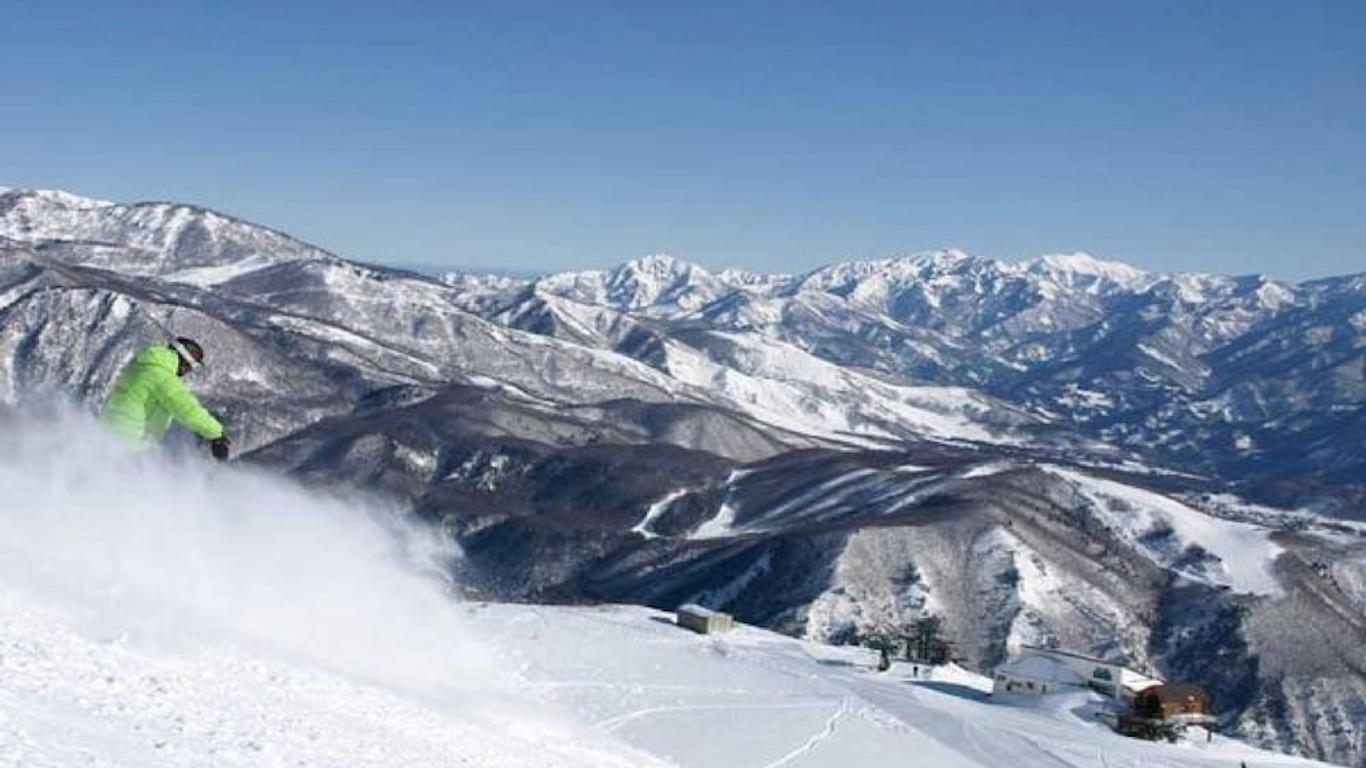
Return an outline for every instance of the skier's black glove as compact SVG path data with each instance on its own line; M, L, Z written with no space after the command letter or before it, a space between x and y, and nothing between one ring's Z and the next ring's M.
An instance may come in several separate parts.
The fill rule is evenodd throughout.
M215 439L210 442L210 449L214 458L220 461L224 461L228 460L230 452L230 441L225 435Z

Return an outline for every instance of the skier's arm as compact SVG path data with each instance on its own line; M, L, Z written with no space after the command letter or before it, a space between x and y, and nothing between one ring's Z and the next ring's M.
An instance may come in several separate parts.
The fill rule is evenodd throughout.
M154 401L147 406L147 412L144 429L144 436L152 442L158 442L162 439L172 423L172 415L158 403Z
M224 429L220 422L201 405L198 400L178 378L173 375L163 380L156 391L158 404L178 423L206 440L214 440L224 436Z

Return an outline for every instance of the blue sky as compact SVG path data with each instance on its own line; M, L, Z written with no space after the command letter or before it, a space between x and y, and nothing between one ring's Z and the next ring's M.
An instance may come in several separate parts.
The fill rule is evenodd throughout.
M73 3L21 0L5 4L0 101L0 185L51 187L117 200L166 199L198 203L274 226L355 258L398 263L549 269L600 267L663 250L708 265L796 271L843 258L881 256L949 245L1008 260L1051 251L1085 250L1156 269L1270 273L1294 279L1366 269L1366 2L1203 2L951 2L391 2Z

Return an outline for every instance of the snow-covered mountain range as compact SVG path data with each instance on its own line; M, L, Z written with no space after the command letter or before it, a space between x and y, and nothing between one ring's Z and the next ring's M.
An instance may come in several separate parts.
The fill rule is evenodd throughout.
M1366 486L1361 410L1366 398L1366 274L1293 285L1262 276L1160 275L1083 254L1042 256L1013 265L949 250L884 260L836 264L798 277L717 273L665 256L646 257L608 272L565 274L511 283L459 276L467 308L508 325L623 352L668 370L680 356L668 342L682 340L716 358L804 355L903 384L968 387L1014 406L1022 415L1071 430L1154 461L1220 477L1263 499L1289 505L1310 503L1348 516L1359 515ZM764 352L735 356L737 333ZM663 338L659 345L640 343L652 330ZM1312 458L1301 450L1308 442L1316 446ZM1320 495L1304 486L1323 482ZM820 367L803 359L804 370Z
M964 665L983 672L1019 643L1055 642L1094 654L1120 653L1171 677L1197 681L1212 691L1225 731L1277 749L1360 766L1366 753L1366 526L1366 274L1293 285L1261 277L1155 274L1084 255L1046 256L1012 265L951 251L831 266L797 277L714 271L659 255L607 270L524 279L463 274L440 279L347 261L268 229L189 205L99 203L63 193L10 191L0 195L0 398L9 405L57 389L97 403L130 353L160 338L159 323L204 341L210 361L196 385L253 460L320 484L360 487L400 498L456 536L465 554L454 566L467 593L517 600L635 602L667 608L689 599L733 611L743 620L815 640L837 640L928 614L941 617Z

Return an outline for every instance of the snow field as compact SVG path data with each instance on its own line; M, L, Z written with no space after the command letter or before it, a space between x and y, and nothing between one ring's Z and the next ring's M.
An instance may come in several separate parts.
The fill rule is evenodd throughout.
M676 627L667 613L627 605L579 608L491 604L467 606L473 621L516 653L524 684L539 696L635 746L686 768L825 768L857 765L863 768L921 765L937 768L1057 766L1127 768L1232 767L1242 759L1257 767L1317 765L1300 759L1264 752L1221 737L1169 745L1125 739L1094 720L1095 699L1090 696L991 699L989 679L951 665L914 675L910 664L898 662L888 674L871 672L877 654L864 649L834 647L789 638L742 625L721 636L700 636Z
M820 434L843 440L896 437L886 426L911 427L939 438L1009 443L1013 438L992 433L967 415L976 407L986 408L981 399L967 390L949 387L914 387L893 385L851 372L787 344L769 339L758 341L746 334L714 332L712 337L730 347L725 353L715 349L709 354L672 340L665 343L668 373L680 382L717 391L760 420L803 434Z
M131 454L85 417L54 409L33 419L6 419L0 454L0 766L203 766L207 765L414 766L633 766L651 763L603 735L551 714L520 693L501 656L468 626L442 580L442 562L453 554L433 535L375 501L342 501L247 467L214 465L198 456Z
M1270 530L1253 524L1231 521L1207 515L1160 494L1056 466L1045 466L1046 470L1066 480L1094 504L1096 510L1109 524L1136 542L1156 561L1183 571L1193 578L1227 585L1238 591L1267 595L1279 594L1280 588L1272 568L1275 559L1284 550L1270 540ZM1184 545L1196 543L1218 559L1211 574L1178 565L1184 553L1158 549L1143 542L1153 534L1168 530Z

